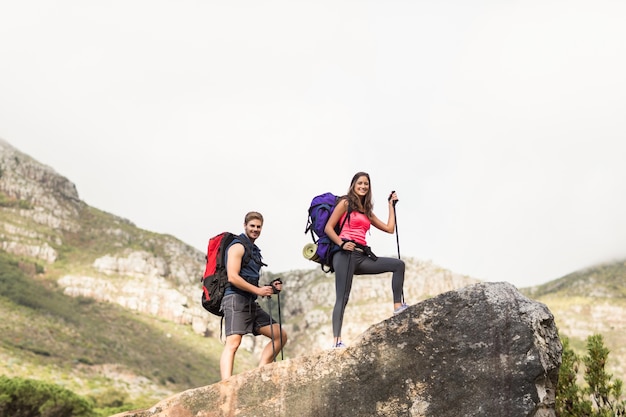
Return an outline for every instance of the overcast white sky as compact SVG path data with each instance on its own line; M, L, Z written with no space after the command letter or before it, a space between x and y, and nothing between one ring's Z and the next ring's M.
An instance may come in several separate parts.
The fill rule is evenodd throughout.
M508 281L521 287L543 283L596 263L626 257L626 8L624 0L580 0L316 1L22 1L0 0L0 137L74 182L82 199L90 205L128 219L144 229L171 234L203 251L209 237L224 230L241 231L245 211L258 210L265 215L265 228L258 243L272 272L318 267L301 256L302 247L311 240L304 232L310 198L325 191L344 194L355 171L370 172L378 217L387 217L385 199L391 189L398 191L398 240L402 256L431 261L445 268L486 281ZM377 255L397 256L397 237L373 229L369 241Z

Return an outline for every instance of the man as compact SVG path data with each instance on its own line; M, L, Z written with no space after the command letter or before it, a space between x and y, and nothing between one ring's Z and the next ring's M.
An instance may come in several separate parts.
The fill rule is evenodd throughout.
M250 212L245 215L244 226L244 232L228 248L226 254L226 265L229 284L226 289L222 304L224 315L226 341L224 349L220 359L220 370L222 380L229 378L232 374L235 355L245 334L263 335L271 339L262 351L259 366L264 365L272 362L288 340L285 332L256 301L257 297L270 297L277 291L282 290L282 283L278 279L271 285L259 287L260 270L263 265L260 250L254 243L260 235L263 224L263 216L257 212ZM246 251L250 251L250 256L246 256Z

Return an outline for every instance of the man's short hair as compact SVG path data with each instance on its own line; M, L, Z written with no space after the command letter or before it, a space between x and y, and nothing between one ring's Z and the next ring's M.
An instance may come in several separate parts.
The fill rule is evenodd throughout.
M245 223L243 224L247 224L252 220L257 219L261 221L262 224L264 221L263 217L261 213L255 211L251 211L246 214L244 221Z

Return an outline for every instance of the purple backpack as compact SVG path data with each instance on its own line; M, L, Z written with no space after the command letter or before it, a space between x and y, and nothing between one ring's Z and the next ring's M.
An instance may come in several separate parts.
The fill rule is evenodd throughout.
M304 234L310 232L313 242L316 246L315 253L307 258L313 261L321 264L321 267L324 272L334 272L332 261L333 255L341 248L330 240L324 231L327 222L334 208L340 197L329 192L313 197L309 208L307 223ZM338 224L335 230L338 234L348 218L347 215L340 227Z

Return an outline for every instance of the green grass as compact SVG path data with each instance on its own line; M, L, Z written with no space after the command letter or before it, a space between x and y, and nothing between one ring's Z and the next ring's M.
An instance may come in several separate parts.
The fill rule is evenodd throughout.
M48 281L25 274L28 264L0 251L0 355L9 376L33 377L59 383L82 395L97 392L109 392L111 386L118 386L121 392L133 390L132 384L125 384L103 375L101 370L114 365L128 375L144 377L161 390L155 396L133 398L132 402L147 405L172 393L213 383L219 380L219 358L223 345L216 339L203 337L194 333L190 327L127 311L115 305L95 302L91 299L68 297ZM244 351L238 353L235 372L254 367L251 355Z

